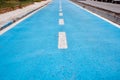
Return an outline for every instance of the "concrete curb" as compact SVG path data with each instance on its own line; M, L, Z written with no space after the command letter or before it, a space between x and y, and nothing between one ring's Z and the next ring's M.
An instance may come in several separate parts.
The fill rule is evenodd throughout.
M33 10L29 11L23 15L21 15L11 20L0 26L0 31L1 31L12 24L18 21L23 18L32 13L45 6L49 4L50 2L49 0L48 2L41 6Z

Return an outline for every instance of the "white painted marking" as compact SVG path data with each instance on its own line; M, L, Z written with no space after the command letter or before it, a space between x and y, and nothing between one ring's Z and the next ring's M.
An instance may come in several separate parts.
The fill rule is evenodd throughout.
M59 10L61 13L62 9L62 4L61 0L59 0Z
M64 25L64 19L59 19L59 25Z
M12 24L1 31L0 31L0 36L3 35L6 32L14 27L18 24L27 18L33 15L34 14L45 7L49 4L45 5L44 7L42 7L41 8L31 13L32 13ZM50 4L50 3L49 3Z
M59 8L60 9L62 9L62 5L60 1Z
M108 19L101 16L92 12L91 11L84 8L70 1L71 3L84 10L96 16L109 23L113 25L118 28L120 28L120 25L117 24L109 20Z
M62 12L62 9L58 10L61 12Z
M59 0L59 6L62 7L62 3L61 0Z
M59 9L62 9L62 5L60 5Z
M59 32L58 39L58 49L67 49L68 47L67 43L66 34L65 32Z
M59 16L63 16L63 13L59 13Z

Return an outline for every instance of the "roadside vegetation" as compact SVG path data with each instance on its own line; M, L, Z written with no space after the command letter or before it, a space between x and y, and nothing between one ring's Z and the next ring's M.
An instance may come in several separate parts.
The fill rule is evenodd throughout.
M21 8L28 5L33 4L35 2L39 2L44 0L0 0L0 13L2 13L6 12L20 8Z

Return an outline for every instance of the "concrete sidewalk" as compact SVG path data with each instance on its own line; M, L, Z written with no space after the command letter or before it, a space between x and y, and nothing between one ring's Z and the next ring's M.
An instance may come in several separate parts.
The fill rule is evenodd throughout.
M22 9L19 9L12 11L2 14L0 14L0 28L7 24L9 24L9 23L20 19L30 13L46 5L50 2L52 1L50 0L45 0L47 1L37 2L29 6L21 8Z
M113 12L116 12L114 13L120 14L120 4L107 3L103 2L93 1L88 0L84 1L79 1L81 0L77 1L79 2L90 5L100 8Z
M70 0L77 4L90 11L103 17L119 25L120 25L120 4L107 3L103 2L94 1L86 0L85 1L81 0Z

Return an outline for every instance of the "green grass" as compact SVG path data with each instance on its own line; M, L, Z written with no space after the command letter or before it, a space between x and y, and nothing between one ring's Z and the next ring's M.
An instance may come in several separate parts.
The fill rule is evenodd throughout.
M0 9L7 8L13 8L13 10L16 6L21 7L26 6L35 2L39 2L43 0L19 0L21 1L15 0L0 0Z

